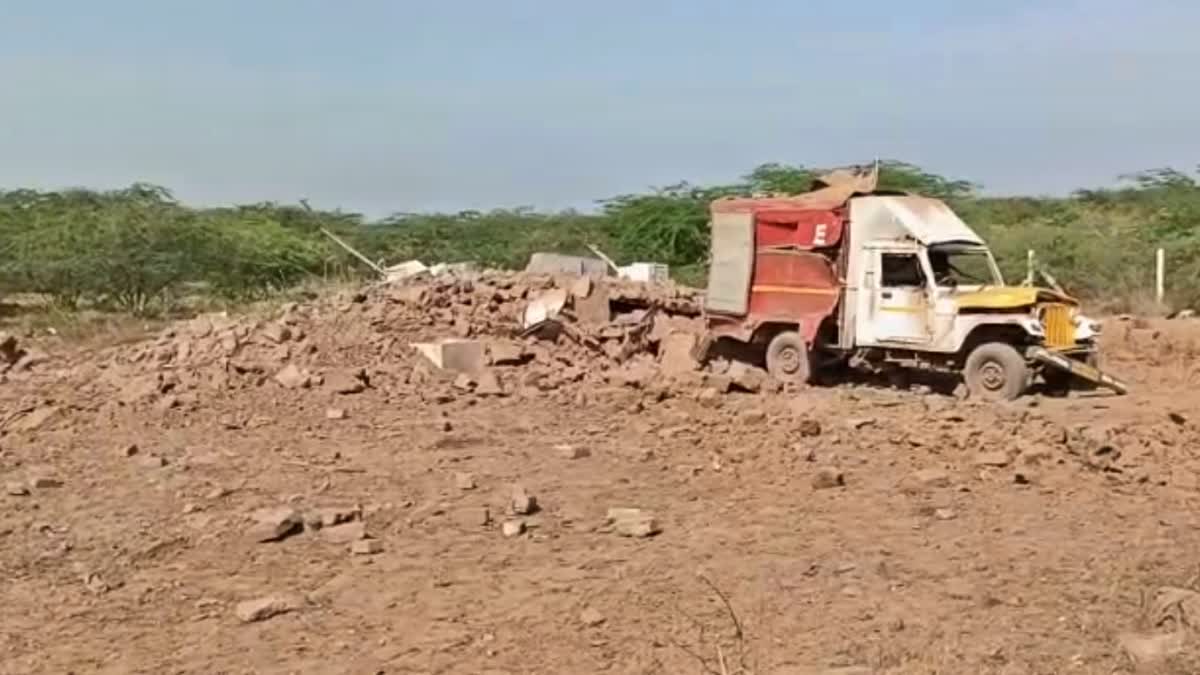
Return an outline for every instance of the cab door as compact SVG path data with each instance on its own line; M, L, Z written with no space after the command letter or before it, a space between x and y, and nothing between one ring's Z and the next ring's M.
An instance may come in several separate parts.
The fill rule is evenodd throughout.
M918 252L875 250L873 258L876 283L873 289L872 315L873 333L877 342L897 342L917 345L928 344L931 339L931 313L930 288L927 271Z

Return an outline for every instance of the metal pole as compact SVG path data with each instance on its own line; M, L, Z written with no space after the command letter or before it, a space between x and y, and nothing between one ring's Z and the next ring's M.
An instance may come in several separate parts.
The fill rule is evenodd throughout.
M1160 307L1163 303L1164 295L1165 259L1165 254L1164 249L1160 248L1156 250L1156 265L1155 288L1156 300Z

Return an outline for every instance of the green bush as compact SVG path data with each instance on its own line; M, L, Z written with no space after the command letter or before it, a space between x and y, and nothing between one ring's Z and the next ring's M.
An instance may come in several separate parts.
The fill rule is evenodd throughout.
M84 303L140 314L168 310L186 290L233 300L260 298L312 277L368 276L371 270L328 240L321 230L333 232L384 266L416 258L427 263L473 261L492 266L520 269L537 250L586 255L594 244L622 263L652 261L668 263L679 280L703 286L709 245L708 212L710 201L722 196L806 192L820 170L778 163L761 165L734 183L702 186L688 183L600 200L597 213L507 209L440 214L400 214L374 221L350 212L313 210L305 201L295 205L264 203L198 210L179 203L163 188L140 184L107 193L80 189L51 192L28 190L0 191L0 291L43 293L61 307L72 308ZM1023 279L1028 248L1072 292L1115 308L1132 308L1152 293L1154 249L1166 249L1170 298L1175 305L1200 304L1200 186L1191 174L1165 168L1127 176L1114 188L1082 190L1065 198L982 197L972 182L933 174L905 162L881 161L880 188L910 191L942 198L989 240L1010 283Z

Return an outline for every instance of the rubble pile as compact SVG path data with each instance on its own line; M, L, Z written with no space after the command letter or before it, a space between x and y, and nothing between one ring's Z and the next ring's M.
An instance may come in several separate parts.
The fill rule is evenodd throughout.
M692 354L703 331L700 293L687 287L610 278L467 270L383 282L339 294L316 297L242 317L211 313L170 325L152 339L80 356L55 373L78 380L81 392L110 403L127 406L187 407L212 392L272 386L288 390L321 389L338 396L350 396L381 384L390 389L440 400L468 393L485 397L551 391L572 383L587 382L643 387L661 379L685 380L698 387L706 383ZM29 357L7 336L0 348L0 368L28 370Z

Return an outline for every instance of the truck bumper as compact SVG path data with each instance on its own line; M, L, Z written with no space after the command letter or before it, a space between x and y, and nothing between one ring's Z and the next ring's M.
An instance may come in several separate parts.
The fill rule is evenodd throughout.
M1050 350L1044 347L1035 346L1030 348L1027 353L1027 357L1045 367L1068 373L1072 376L1080 378L1091 383L1111 390L1118 394L1125 394L1129 391L1127 385L1119 379L1103 372L1097 368L1085 362L1070 357L1068 353ZM1078 353L1086 353L1094 351L1094 347L1080 349Z

